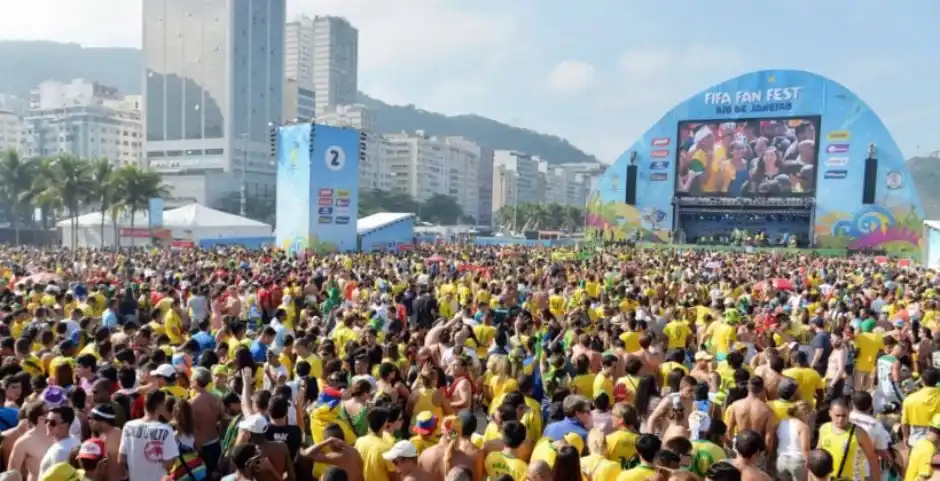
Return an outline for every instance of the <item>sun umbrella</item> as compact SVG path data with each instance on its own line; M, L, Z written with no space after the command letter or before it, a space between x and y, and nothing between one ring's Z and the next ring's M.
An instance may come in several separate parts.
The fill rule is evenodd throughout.
M426 260L429 262L434 263L443 262L444 260L443 256L437 255L433 255Z

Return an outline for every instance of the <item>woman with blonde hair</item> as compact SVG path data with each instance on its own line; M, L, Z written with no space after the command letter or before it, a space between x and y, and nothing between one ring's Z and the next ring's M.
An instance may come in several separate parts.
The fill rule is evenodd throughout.
M812 433L807 421L813 412L812 406L806 401L798 401L788 408L788 418L781 421L777 427L778 456L776 462L777 473L781 475L789 475L793 481L807 481L807 466L806 461L811 448Z
M605 432L597 428L593 428L589 433L587 440L587 446L590 454L582 458L580 466L583 474L589 481L615 481L621 472L621 465L606 458L607 449Z
M442 435L438 443L428 447L419 455L418 462L419 466L431 474L437 479L443 479L446 474L456 467L460 467L473 472L473 479L482 479L484 475L484 468L483 464L485 453L473 443L471 438L477 427L476 415L467 410L463 410L456 415L448 416L441 421Z

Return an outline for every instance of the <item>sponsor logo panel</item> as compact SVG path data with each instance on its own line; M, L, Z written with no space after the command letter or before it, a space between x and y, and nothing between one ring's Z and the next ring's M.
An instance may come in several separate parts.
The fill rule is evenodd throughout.
M832 154L837 153L844 153L849 152L850 148L850 144L846 144L831 144L826 147L826 153Z
M318 215L332 215L333 213L333 208L331 207L319 207L318 211Z
M667 180L667 173L663 172L658 172L654 173L651 173L649 177L650 182L651 181L663 181Z
M321 197L328 197L333 195L333 189L327 188L326 188L319 189L318 194Z
M339 198L346 198L350 197L351 193L350 190L342 189L338 189L336 192L336 196Z
M330 224L333 222L333 218L329 216L319 216L318 219L318 223L321 224Z
M318 201L318 205L321 206L332 206L333 204L333 199L330 197L320 197Z
M671 151L667 150L655 150L650 153L652 158L664 158L669 157Z
M851 137L850 131L845 130L837 130L831 132L827 134L827 140L832 141L848 141Z
M825 162L826 167L843 167L847 165L850 160L846 157L829 157Z
M349 224L350 220L351 219L347 216L337 216L335 219L335 223L338 224Z
M845 179L847 175L847 170L829 170L825 172L824 177L826 179Z
M658 138L654 139L651 141L651 145L655 147L664 147L670 145L671 141L671 139L667 137L665 138Z
M669 167L669 162L667 161L654 161L650 163L650 169L653 170L665 170Z
M338 207L348 207L350 204L350 200L348 199L336 199L335 204Z

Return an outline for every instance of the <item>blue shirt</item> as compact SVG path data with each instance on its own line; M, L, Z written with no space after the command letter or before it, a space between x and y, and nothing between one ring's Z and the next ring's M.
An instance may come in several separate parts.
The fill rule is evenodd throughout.
M252 355L254 362L262 363L266 361L266 354L268 346L261 343L260 340L254 340L250 347L250 351Z
M112 329L116 328L119 324L117 315L110 309L106 309L102 315L102 326L107 328Z
M584 442L586 443L588 432L586 428L582 425L580 421L575 418L567 418L563 420L554 422L548 425L543 432L543 436L548 438L553 441L562 440L565 434L573 432L582 437Z
M6 430L15 427L19 423L18 414L18 409L11 408L5 407L0 407L0 429Z
M204 331L200 331L191 337L199 344L200 349L199 354L206 349L211 350L215 349L216 345L215 339L212 335Z

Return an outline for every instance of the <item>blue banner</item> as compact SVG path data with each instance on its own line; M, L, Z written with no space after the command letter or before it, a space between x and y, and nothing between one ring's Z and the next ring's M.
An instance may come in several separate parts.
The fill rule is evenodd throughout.
M150 230L162 229L164 224L163 218L164 212L164 200L161 198L150 198L148 201L148 225Z
M352 128L318 125L314 127L313 145L310 161L311 169L309 218L311 247L317 251L355 251L357 247L358 195L358 164L360 153L360 131Z
M277 245L292 252L300 252L307 248L310 231L310 211L311 189L310 183L311 173L310 137L312 126L308 123L277 128L277 137L276 241Z

